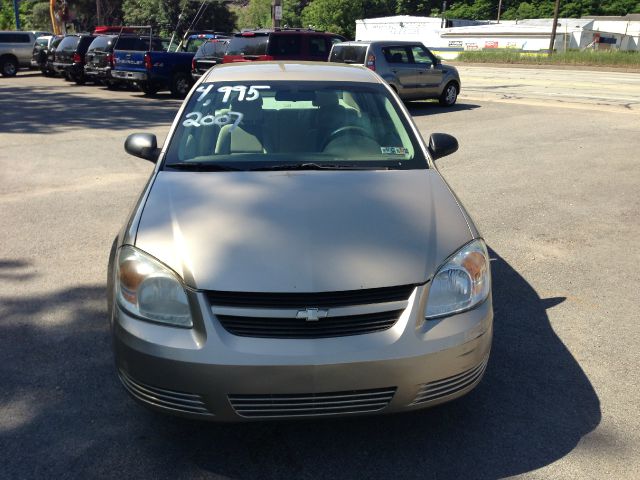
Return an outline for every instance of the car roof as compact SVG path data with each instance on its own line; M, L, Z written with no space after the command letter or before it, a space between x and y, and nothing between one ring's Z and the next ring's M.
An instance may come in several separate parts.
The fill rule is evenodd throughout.
M350 82L375 83L383 83L381 79L370 70L362 66L357 66L338 63L310 62L262 61L221 64L212 69L205 75L203 82L241 81L275 81L279 80L296 81Z
M423 44L419 41L393 40L376 40L374 41L349 41L337 43L336 42L335 46L357 46L380 45L408 45Z

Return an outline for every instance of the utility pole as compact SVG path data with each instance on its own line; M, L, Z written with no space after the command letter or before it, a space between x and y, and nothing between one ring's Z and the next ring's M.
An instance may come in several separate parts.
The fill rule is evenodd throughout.
M19 13L19 0L14 0L13 2L14 6L15 20L16 26L16 30L21 30L21 25Z
M441 24L441 28L446 28L446 22L445 13L447 8L447 4L446 0L443 0L442 5L442 11L441 13L442 17Z
M554 13L553 23L550 41L549 51L549 55L550 57L553 53L555 39L558 20L559 12L560 0L556 0L555 4Z
M281 24L282 16L282 5L281 0L272 0L272 16L273 28L280 28Z
M102 19L102 9L101 0L96 0L96 21L98 25L102 25L103 24Z
M497 23L501 22L500 21L501 11L502 4L502 0L499 0L497 15Z

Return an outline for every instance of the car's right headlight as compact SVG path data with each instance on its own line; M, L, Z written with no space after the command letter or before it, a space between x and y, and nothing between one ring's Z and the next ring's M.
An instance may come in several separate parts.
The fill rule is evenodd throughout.
M439 269L433 278L430 286L425 315L427 320L462 312L470 309L483 302L489 294L491 281L489 259L485 243L480 238L467 244L450 257Z
M183 284L174 272L155 259L132 246L126 244L119 252L117 265L116 298L121 307L137 317L154 322L188 328L193 326L188 299Z

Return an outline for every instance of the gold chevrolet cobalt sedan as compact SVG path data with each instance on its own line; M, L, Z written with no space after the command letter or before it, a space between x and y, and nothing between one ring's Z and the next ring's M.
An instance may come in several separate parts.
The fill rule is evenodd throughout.
M163 412L214 421L231 421L386 413L418 409L458 398L474 388L483 376L491 347L493 318L489 259L485 243L469 216L434 166L434 160L458 149L454 137L434 133L426 145L398 97L380 77L364 67L304 62L254 62L217 66L200 78L181 108L161 149L152 134L133 134L125 141L126 152L157 164L133 212L113 244L109 262L108 295L117 372L125 388L137 401Z

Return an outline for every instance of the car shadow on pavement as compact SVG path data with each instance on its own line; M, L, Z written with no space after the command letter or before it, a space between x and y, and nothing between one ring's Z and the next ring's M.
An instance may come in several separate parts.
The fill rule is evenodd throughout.
M114 131L170 125L182 101L168 98L146 99L142 101L125 92L127 96L123 97L112 95L103 98L88 94L87 89L99 89L99 86L80 87L74 84L68 84L61 81L59 86L47 86L27 88L19 85L13 86L0 85L0 133L19 133L42 134L72 131L78 128Z
M412 102L406 102L406 106L413 117L418 117L430 115L449 113L472 110L480 108L480 105L473 104L457 103L452 106L447 107L441 106L438 102L428 101L414 101Z
M546 310L561 302L563 298L541 299L519 273L492 251L495 320L494 345L485 378L474 391L454 402L418 412L384 416L241 424L212 424L169 417L146 410L129 398L118 382L111 352L104 285L88 285L30 298L0 298L0 463L7 478L61 477L117 477L170 478L203 477L228 478L500 478L539 469L565 456L601 422L599 399L581 367L553 331ZM13 270L21 265L11 262L5 266Z

